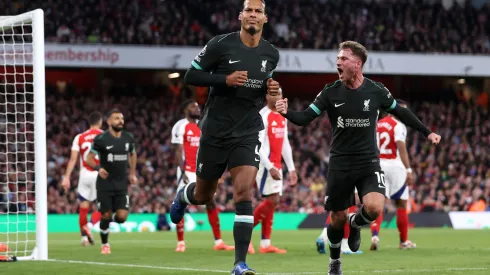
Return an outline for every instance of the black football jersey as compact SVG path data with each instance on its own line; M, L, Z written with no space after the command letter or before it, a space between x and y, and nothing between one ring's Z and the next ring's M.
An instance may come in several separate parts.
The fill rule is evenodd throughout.
M310 106L319 116L323 110L327 112L333 131L333 140L331 146L331 152L329 169L336 170L345 170L353 168L360 168L368 166L379 166L379 152L377 144L376 131L379 109L383 109L387 111L392 110L397 104L388 89L381 83L365 78L361 86L355 90L347 88L340 80L331 84L327 84Z
M240 39L239 32L234 32L217 36L210 40L207 44L191 63L192 68L216 74L223 74L228 75L236 71L248 71L248 78L244 86L228 87L226 84L210 87L210 93L203 112L203 116L199 124L203 135L208 135L223 138L236 138L256 134L264 128L259 112L265 99L267 79L272 77L273 71L279 62L279 51L266 40L261 39L258 46L254 48L247 47Z

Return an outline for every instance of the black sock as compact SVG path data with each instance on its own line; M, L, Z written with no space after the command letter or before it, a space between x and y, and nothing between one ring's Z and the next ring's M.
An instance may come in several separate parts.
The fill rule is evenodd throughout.
M245 262L252 235L254 220L252 202L250 201L245 201L243 202L239 202L235 204L236 210L233 232L235 244L235 265L239 262Z
M361 227L365 225L371 224L375 219L372 219L369 215L365 210L363 205L359 211L350 222L353 227Z
M184 188L184 190L180 195L178 199L180 203L190 204L195 205L199 205L199 203L195 200L194 195L194 190L196 186L196 184L194 181L193 183L187 184Z
M108 236L110 231L109 228L110 220L102 219L100 221L100 232L101 240L102 244L107 244L108 242Z
M334 228L331 224L327 227L327 234L329 242L330 257L333 261L340 258L341 250L341 243L343 238L344 232L344 227L343 227L339 229Z

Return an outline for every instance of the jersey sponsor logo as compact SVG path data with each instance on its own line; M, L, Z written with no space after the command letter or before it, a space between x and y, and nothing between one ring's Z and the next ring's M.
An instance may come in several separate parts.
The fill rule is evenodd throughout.
M261 64L262 65L261 72L266 72L266 68L267 60L263 60Z
M240 60L232 61L230 58L229 63L229 64L233 64L239 62L240 62Z
M109 162L126 161L127 161L128 157L127 154L115 154L109 153L107 157L107 161Z
M337 120L337 127L340 128L344 128L344 122L342 117L340 115Z
M285 133L285 128L279 127L271 127L271 131L275 138L280 139L284 137Z
M261 89L263 84L263 80L253 79L247 79L247 80L243 86L243 87L257 89Z
M337 120L337 127L340 128L349 128L347 127L355 128L368 127L370 126L370 122L369 118L363 119L355 119L347 118L345 119L340 116L339 116Z
M369 107L370 99L364 101L364 106L363 111L369 111Z
M186 141L189 142L190 146L193 147L199 147L200 137L198 136L187 136Z
M335 102L334 106L337 107L339 107L345 104L346 103L336 104Z

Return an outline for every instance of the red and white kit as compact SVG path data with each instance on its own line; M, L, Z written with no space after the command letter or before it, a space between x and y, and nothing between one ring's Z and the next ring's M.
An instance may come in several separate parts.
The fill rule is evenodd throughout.
M86 162L87 157L91 149L92 143L95 137L104 132L99 129L90 129L76 136L73 141L71 150L79 152L80 156L80 171L78 185L78 193L81 200L95 201L96 197L96 182L98 171L93 170ZM99 163L98 156L96 156L95 160L98 166Z
M190 183L196 181L196 161L199 144L201 133L197 123L191 123L185 118L180 120L176 123L172 129L172 135L171 144L181 144L183 147L183 156L185 163L184 172L188 179ZM178 168L177 174L179 189L184 183L182 179L182 172L180 168Z
M386 197L392 199L397 199L408 200L409 195L408 188L405 183L407 178L407 170L402 161L400 155L396 142L401 141L406 142L407 130L405 125L391 116L387 116L377 122L377 134L381 169L384 171L386 188Z
M292 150L288 139L287 122L285 118L279 113L271 111L271 109L266 106L260 111L265 129L259 133L259 137L261 144L261 148L259 152L260 160L259 170L257 174L256 181L258 187L262 195L268 195L276 193L282 195L283 189L283 180L274 180L270 174L269 171L273 166L279 170L281 177L283 177L282 170L282 161L283 157L289 171L294 171L295 169L292 154Z

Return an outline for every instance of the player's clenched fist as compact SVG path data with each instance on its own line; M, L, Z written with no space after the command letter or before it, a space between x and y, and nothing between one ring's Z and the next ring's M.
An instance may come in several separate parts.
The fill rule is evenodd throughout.
M434 144L439 144L440 140L441 140L441 136L437 134L433 133L431 133L428 137L429 140Z
M277 100L275 107L276 107L276 111L283 115L287 114L288 105L287 101L289 100L286 98L282 99Z
M103 168L100 168L99 171L99 176L103 179L107 179L108 175L109 175L107 171Z
M243 86L247 80L248 78L248 72L246 71L236 71L226 77L226 82L227 86L231 87L236 86Z
M280 92L280 87L279 83L271 78L270 77L267 81L267 93L273 96L278 95Z

